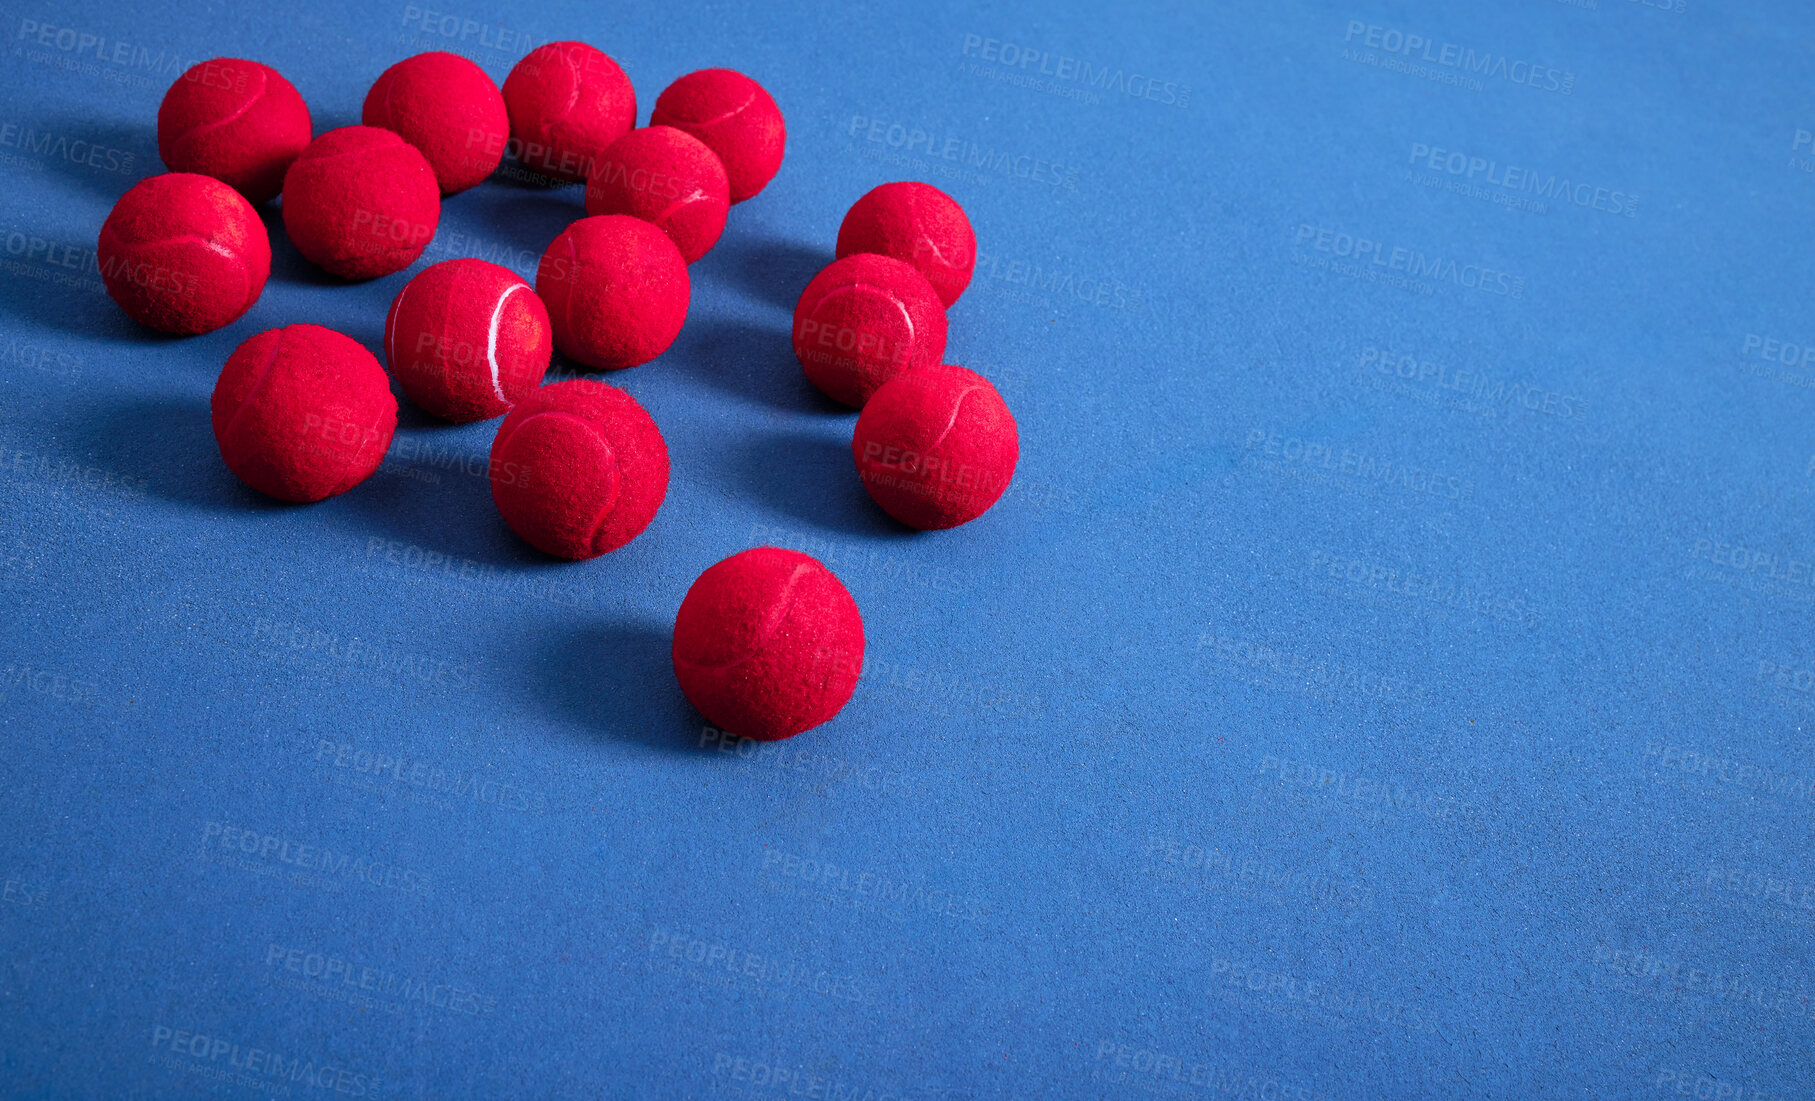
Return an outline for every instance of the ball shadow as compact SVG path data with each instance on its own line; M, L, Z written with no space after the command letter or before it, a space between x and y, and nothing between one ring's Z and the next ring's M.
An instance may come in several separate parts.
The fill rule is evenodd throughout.
M530 547L511 532L492 502L489 472L489 435L482 439L467 430L474 426L447 425L414 408L400 400L399 430L379 471L341 497L345 507L337 514L358 532L438 552L454 563L471 563L514 571L571 565Z
M553 192L570 187L578 188L582 186L578 181L567 181L543 174L530 167L516 157L507 153L485 182L502 185L520 191L539 192Z
M907 530L882 511L869 497L856 474L848 440L807 433L766 432L738 444L726 463L742 489L753 493L768 506L798 522L817 528L855 536L893 536Z
M726 394L777 410L853 415L856 411L825 396L807 380L793 351L790 332L784 328L703 319L690 323L664 359L702 383Z
M109 207L128 189L143 179L169 171L159 157L155 126L127 119L101 120L84 116L57 116L35 121L21 138L22 143L49 135L53 147L73 151L79 142L86 143L87 155L81 159L45 156L40 159L47 173L54 174L69 183L102 197Z
M773 238L745 239L727 236L700 263L708 274L723 277L752 298L793 311L809 280L834 259L831 249L799 242Z
M411 401L393 375L390 380L391 389L398 406L397 432L401 434L419 431L444 435L458 432L466 426L442 419L426 411ZM381 350L374 353L382 364L384 360Z
M8 292L0 296L0 315L49 330L124 343L156 345L193 339L191 335L165 333L141 325L127 316L107 291L96 256L101 228L118 193L92 205L85 214L69 211L55 223L42 226L32 238L27 251L14 260L5 282Z
M533 286L542 255L557 236L575 221L586 216L581 190L509 189L480 186L443 200L441 221L420 262L427 264L459 257L473 257L506 267Z
M670 627L652 620L576 626L562 631L540 633L532 647L534 678L527 694L537 706L551 710L553 718L580 726L590 734L635 743L655 752L700 755L698 731L704 722L681 692L673 676Z
M551 352L550 363L541 381L542 386L578 379L584 379L618 385L612 378L621 372L596 368L573 359L555 347Z
M128 345L155 347L194 340L210 334L176 334L163 332L141 325L128 316L106 291L98 274L74 276L84 282L79 286L69 286L46 280L19 279L9 282L9 292L0 297L0 315L16 320L24 327L34 327L82 337L85 342L102 341Z
M283 220L280 200L256 208L266 228L272 258L268 283L285 283L306 286L337 287L353 286L366 281L345 279L328 272L304 258L289 239Z
M107 408L79 433L63 434L59 437L106 440L105 458L98 463L141 480L148 495L183 505L228 513L287 511L298 506L269 497L242 483L224 464L214 437L208 399L159 398L138 399ZM70 460L96 464L96 456L68 453Z

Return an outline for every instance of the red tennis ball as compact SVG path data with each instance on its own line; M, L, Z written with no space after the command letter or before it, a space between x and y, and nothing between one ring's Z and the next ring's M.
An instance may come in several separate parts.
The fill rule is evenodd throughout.
M296 324L263 332L244 341L227 360L210 400L214 433L225 463L243 482L268 495L288 501L313 502L345 492L374 473L388 450L396 424L397 406L383 368L363 346L341 333L311 324Z
M879 253L905 261L919 269L938 292L941 301L948 309L968 287L975 265L976 239L964 210L948 194L928 184L908 181L883 184L866 193L848 211L839 229L835 255L840 258L861 252Z
M572 41L550 42L530 52L513 67L502 88L518 159L529 168L563 181L584 182L593 156L635 126L637 112L636 95L628 77L610 57L588 44Z
M556 348L581 364L602 369L618 369L642 364L664 352L678 336L687 312L691 290L686 262L670 238L650 223L624 215L606 215L577 219L552 242L539 263L535 287L548 307Z
M793 347L808 379L826 395L845 404L861 408L878 387L905 369L941 364L947 340L947 316L935 290L919 271L905 262L877 254L859 253L834 261L809 281L794 313Z
M786 739L832 719L851 698L862 669L865 640L861 615L853 598L833 573L807 554L775 547L757 547L734 555L704 570L685 595L675 620L672 655L676 676L685 695L710 722L724 731L759 740Z
M260 297L269 273L271 256L267 232L255 209L241 194L217 178L189 173L171 173L143 179L119 198L100 230L96 261L109 294L136 322L165 332L200 335L235 321Z
M172 171L210 175L232 186L256 205L275 197L281 189L287 168L311 142L311 117L302 96L280 73L264 64L237 58L218 58L192 66L171 85L160 105L157 118L159 156Z
M922 530L946 529L965 523L987 511L1009 486L1019 456L1016 421L994 387L980 375L955 365L942 365L905 371L876 390L857 420L852 447L857 469L867 491L884 510L903 523Z
M784 120L777 104L764 88L746 75L729 69L706 69L681 76L661 93L651 114L651 125L674 127L695 136L718 155L728 175L731 203L739 203L758 194L775 175L783 161L786 133Z
M369 279L401 270L416 260L433 237L439 221L440 195L434 172L421 152L392 131L366 126L336 128L314 140L289 168L284 181L282 212L289 238L306 259L331 273L347 279Z
M588 215L629 215L654 224L670 237L689 265L705 254L718 241L727 221L729 187L724 166L709 148L686 132L665 126L652 126L630 131L605 148L592 163L584 204Z
M411 401L436 416L459 424L500 416L540 384L551 358L551 333L546 307L527 283L505 267L475 259L453 259L430 266L412 278L394 298L385 326L385 354L393 373Z
M520 401L501 423L490 454L490 473L494 502L508 525L523 539L549 555L579 560L612 551L631 541L648 526L664 500L669 478L669 460L665 443L653 419L628 393L595 380L573 379L537 389Z
M363 104L362 123L396 132L425 156L437 178L441 196L453 195L485 180L500 164L509 136L509 120L499 88L481 68L466 58L446 52L427 52L407 58L386 69L372 86Z

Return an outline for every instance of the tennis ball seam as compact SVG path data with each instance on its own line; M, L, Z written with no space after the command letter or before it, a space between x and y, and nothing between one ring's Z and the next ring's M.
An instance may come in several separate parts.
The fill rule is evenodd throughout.
M200 123L173 137L172 141L173 147L185 144L198 135L210 130L225 126L244 116L264 97L270 88L265 65L256 65L254 70L259 78L259 88L245 99L240 106L225 118L207 122Z
M552 139L556 126L567 121L578 104L582 88L582 75L572 55L574 51L570 49L558 49L557 54L569 71L572 81L566 104L558 114L547 116L543 119L540 129L545 139Z
M810 315L814 319L818 318L822 307L830 300L840 295L859 290L871 292L884 298L899 311L907 329L907 343L909 347L916 346L918 339L918 335L913 318L906 303L890 289L865 282L854 282L837 286L823 293L815 303Z
M751 661L762 655L768 644L778 631L793 603L795 589L801 577L813 568L813 562L801 562L796 565L775 601L775 609L770 612L770 621L766 623L748 654L723 663L709 663L686 658L675 658L681 663L697 669L727 670Z
M397 153L406 148L421 153L392 131L382 127L365 127L397 138L397 143L378 141L362 147L329 154L311 156L306 158L299 157L292 166L300 171L307 172L319 166L328 166L350 158L364 162L375 156Z
M625 480L625 475L616 451L597 426L589 419L566 409L542 409L523 418L508 435L502 435L494 442L494 451L502 452L529 424L543 417L557 417L572 421L584 427L603 448L612 465L615 477L611 497L588 530L588 546L596 545L599 533L617 507Z
M682 207L701 200L708 200L712 197L702 189L696 187L692 192L677 199L654 217L650 220L659 226L665 226L669 219Z
M613 476L613 491L610 499L601 509L589 529L587 546L596 553L605 553L599 546L603 530L612 516L617 510L627 478L617 451L595 423L566 412L562 413L583 423L602 448L611 465Z
M284 330L279 328L273 341L271 352L252 385L237 405L220 434L222 441L231 438L233 430L244 413L252 404L268 380L273 370L284 339Z
M964 401L973 393L981 391L984 387L973 385L962 391L954 401L949 419L937 438L925 447L923 451L930 452L935 451L954 428Z
M513 404L503 391L500 367L496 357L497 347L503 309L510 298L516 291L529 289L526 283L517 282L505 289L494 306L489 325L487 348L487 358L493 392L500 402L508 406Z
M957 264L946 258L936 242L929 236L922 234L918 244L933 255L931 256L942 265L955 271L961 270Z
M147 241L125 242L116 228L104 224L101 235L112 239L116 249L147 249L182 242L190 242L199 244L206 249L231 261L242 282L242 304L239 313L243 314L253 304L254 298L249 264L240 254L217 241L196 233L176 234Z
M358 460L377 437L379 424L384 418L385 410L381 405L359 446L343 461L340 471L332 484L337 487L330 496L338 495L349 490L364 479L357 476Z
M704 119L685 118L677 111L668 111L663 113L676 118L689 126L706 127L712 126L738 116L756 102L756 90L752 88L744 102L736 107L712 118Z
M411 283L407 282L394 301L386 320L386 358L394 372L400 364L395 353L396 320L401 316L401 307Z

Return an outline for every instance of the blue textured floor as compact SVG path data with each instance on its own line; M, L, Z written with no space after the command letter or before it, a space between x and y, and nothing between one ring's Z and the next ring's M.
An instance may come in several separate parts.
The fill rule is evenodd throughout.
M925 1098L1182 1096L1787 1098L1815 1096L1815 757L1808 732L1815 703L1815 318L1815 113L1808 5L1616 0L1248 5L1191 14L1114 5L538 6L28 3L0 11L0 1089L20 1096ZM230 350L261 329L310 320L379 348L387 303L412 272L340 286L306 266L269 210L275 269L261 302L228 329L182 341L138 330L103 294L91 250L112 200L159 165L154 114L166 86L193 60L232 54L273 63L302 90L319 131L356 122L367 85L394 60L428 48L465 51L499 80L528 48L588 39L625 66L647 111L675 75L722 64L756 76L788 117L787 161L694 271L690 319L666 356L614 377L656 417L675 462L667 504L641 539L601 560L556 565L517 541L494 513L484 469L495 422L448 428L407 407L384 468L353 492L314 507L278 507L226 472L209 431L208 394ZM935 182L966 205L984 256L951 317L950 359L993 378L1020 422L1022 461L1011 492L982 520L947 533L907 534L867 501L850 465L851 423L804 383L787 341L790 310L859 194L901 177ZM707 564L765 541L812 552L842 577L864 611L870 662L836 722L779 746L721 740L680 697L666 656L675 608ZM582 196L497 180L448 201L427 262L476 255L529 273Z

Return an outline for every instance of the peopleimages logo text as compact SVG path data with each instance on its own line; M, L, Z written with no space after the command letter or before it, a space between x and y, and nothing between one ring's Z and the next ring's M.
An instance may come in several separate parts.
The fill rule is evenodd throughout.
M1181 108L1189 107L1191 90L1188 86L1106 66L1098 66L1071 56L1025 47L1015 43L967 33L964 37L961 55L1065 83L1072 83L1101 92L1115 93Z
M1533 61L1513 58L1488 51L1480 51L1451 42L1439 42L1424 36L1357 20L1349 20L1344 39L1345 43L1483 78L1499 79L1538 90L1565 95L1573 94L1575 74Z
M1407 164L1411 167L1545 200L1566 202L1582 208L1628 217L1636 216L1637 196L1621 190L1572 181L1568 177L1430 145L1423 142L1412 142Z
M1329 228L1300 223L1294 233L1294 244L1352 262L1361 271L1379 270L1516 299L1523 299L1524 277L1479 264L1461 262L1451 257L1433 256L1415 248L1392 245Z

